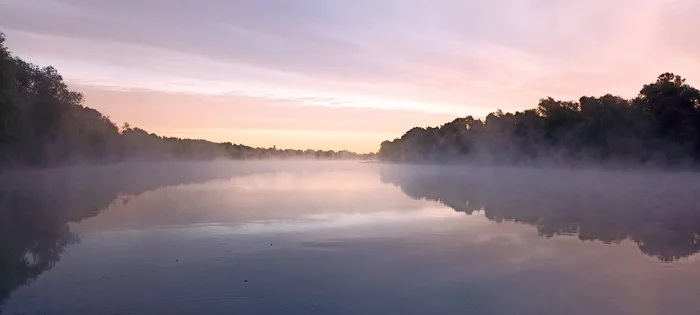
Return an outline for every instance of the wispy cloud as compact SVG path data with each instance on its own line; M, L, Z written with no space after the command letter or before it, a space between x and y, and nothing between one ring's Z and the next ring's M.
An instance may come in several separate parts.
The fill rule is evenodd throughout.
M456 0L314 0L206 1L185 0L171 1L6 0L0 3L0 28L8 34L8 44L17 53L39 63L55 64L72 83L129 89L138 88L182 93L239 95L276 101L293 99L292 105L370 108L463 116L470 114L481 116L498 108L509 110L533 107L538 98L549 96L574 99L584 94L614 93L632 97L642 84L664 71L674 71L687 77L691 83L700 81L699 43L694 38L700 37L700 3L692 0L596 0L586 1L540 0L468 1ZM416 125L428 124L417 118Z

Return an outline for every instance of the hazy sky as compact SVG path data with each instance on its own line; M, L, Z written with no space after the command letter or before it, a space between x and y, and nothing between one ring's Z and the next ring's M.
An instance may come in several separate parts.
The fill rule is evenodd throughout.
M380 141L394 138L413 126L439 125L459 116L482 116L499 108L508 111L535 107L538 99L547 96L565 99L609 93L630 97L636 95L642 84L653 81L658 74L669 71L682 75L697 87L700 77L700 0L499 0L495 1L443 0L45 0L0 0L0 29L7 34L7 44L14 53L36 64L56 66L72 87L86 94L86 105L98 109L118 123L126 122L160 134L283 148L348 149L362 152L377 151Z

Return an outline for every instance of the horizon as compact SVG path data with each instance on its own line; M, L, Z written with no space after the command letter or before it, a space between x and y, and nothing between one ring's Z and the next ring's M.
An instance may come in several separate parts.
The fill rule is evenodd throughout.
M700 61L694 55L700 47L690 39L700 31L700 22L691 18L700 5L690 0L590 2L508 1L498 4L469 1L326 1L293 2L281 1L216 1L205 7L188 0L167 3L127 1L117 3L67 0L7 0L0 3L0 28L7 36L7 45L14 54L41 66L55 66L71 88L85 94L84 104L108 116L119 125L126 123L160 135L284 149L347 150L361 153L376 152L383 140L393 140L414 126L436 126L468 114L479 118L499 109L510 112L535 107L539 99L549 96L566 100L606 94L635 97L641 86L665 71L683 75L692 86L700 82Z

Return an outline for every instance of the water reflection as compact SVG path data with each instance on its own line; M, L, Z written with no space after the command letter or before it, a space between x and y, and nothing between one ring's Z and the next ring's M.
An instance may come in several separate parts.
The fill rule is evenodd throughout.
M80 167L41 171L23 171L5 173L0 176L0 306L13 290L33 280L39 275L55 266L68 245L78 243L81 238L69 228L69 222L78 222L95 216L115 202L126 202L130 198L161 187L188 184L264 172L271 172L283 166L257 163L172 163L155 164L147 163L124 164L108 166ZM314 169L314 165L306 164L307 169Z
M663 261L674 261L697 253L700 222L696 205L700 182L694 174L604 172L353 164L199 163L124 165L1 175L0 194L0 295L7 312L62 314L121 313L228 313L291 314L330 313L361 314L399 312L406 314L442 313L531 314L659 313L656 310L694 309L698 280L697 257L668 265L638 254L636 248ZM39 280L18 290L23 285L43 273ZM622 243L614 248L600 243Z
M40 197L23 191L3 191L0 195L0 204L3 209L0 213L0 303L2 303L14 289L37 277L41 273L53 267L58 261L64 249L67 245L78 241L77 236L70 231L65 223L66 218L51 211L53 204Z
M384 166L381 171L381 181L396 185L407 195L415 199L425 199L437 201L457 211L469 214L482 209L488 219L496 222L511 221L535 226L540 236L548 238L557 235L572 235L583 241L600 241L606 243L618 243L627 239L633 241L644 254L669 262L696 254L700 249L700 207L697 202L700 194L700 180L696 174L684 173L589 171L492 168Z
M370 224L388 224L426 219L456 214L432 202L417 202L406 197L393 186L381 183L377 172L366 168L361 171L345 170L320 170L312 172L299 172L293 169L257 173L184 185L167 187L128 198L126 203L118 202L111 205L109 210L96 217L74 226L73 230L82 234L115 232L124 233L134 233L156 229L203 234L263 234L336 228Z

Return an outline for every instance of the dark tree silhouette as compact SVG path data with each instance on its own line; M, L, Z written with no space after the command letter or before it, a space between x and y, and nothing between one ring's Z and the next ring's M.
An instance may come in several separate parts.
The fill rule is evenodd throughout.
M374 157L372 154L358 154L346 151L301 150L287 150L256 148L228 142L218 143L202 140L160 137L125 123L120 129L109 119L96 110L83 106L82 94L70 90L57 70L52 67L39 67L12 55L5 45L5 36L0 32L0 168L54 166L72 163L105 163L127 160L202 159L225 158L243 159L282 158L363 159Z
M626 164L652 164L668 166L686 166L700 162L700 91L685 83L685 79L671 73L660 74L655 83L644 85L636 98L628 100L610 94L599 97L581 97L578 102L556 100L550 97L541 99L536 109L513 113L504 113L500 110L490 114L483 120L476 120L472 117L461 118L436 128L413 128L396 140L382 142L379 154L380 160L392 162L471 162L495 164L574 164L588 162Z

